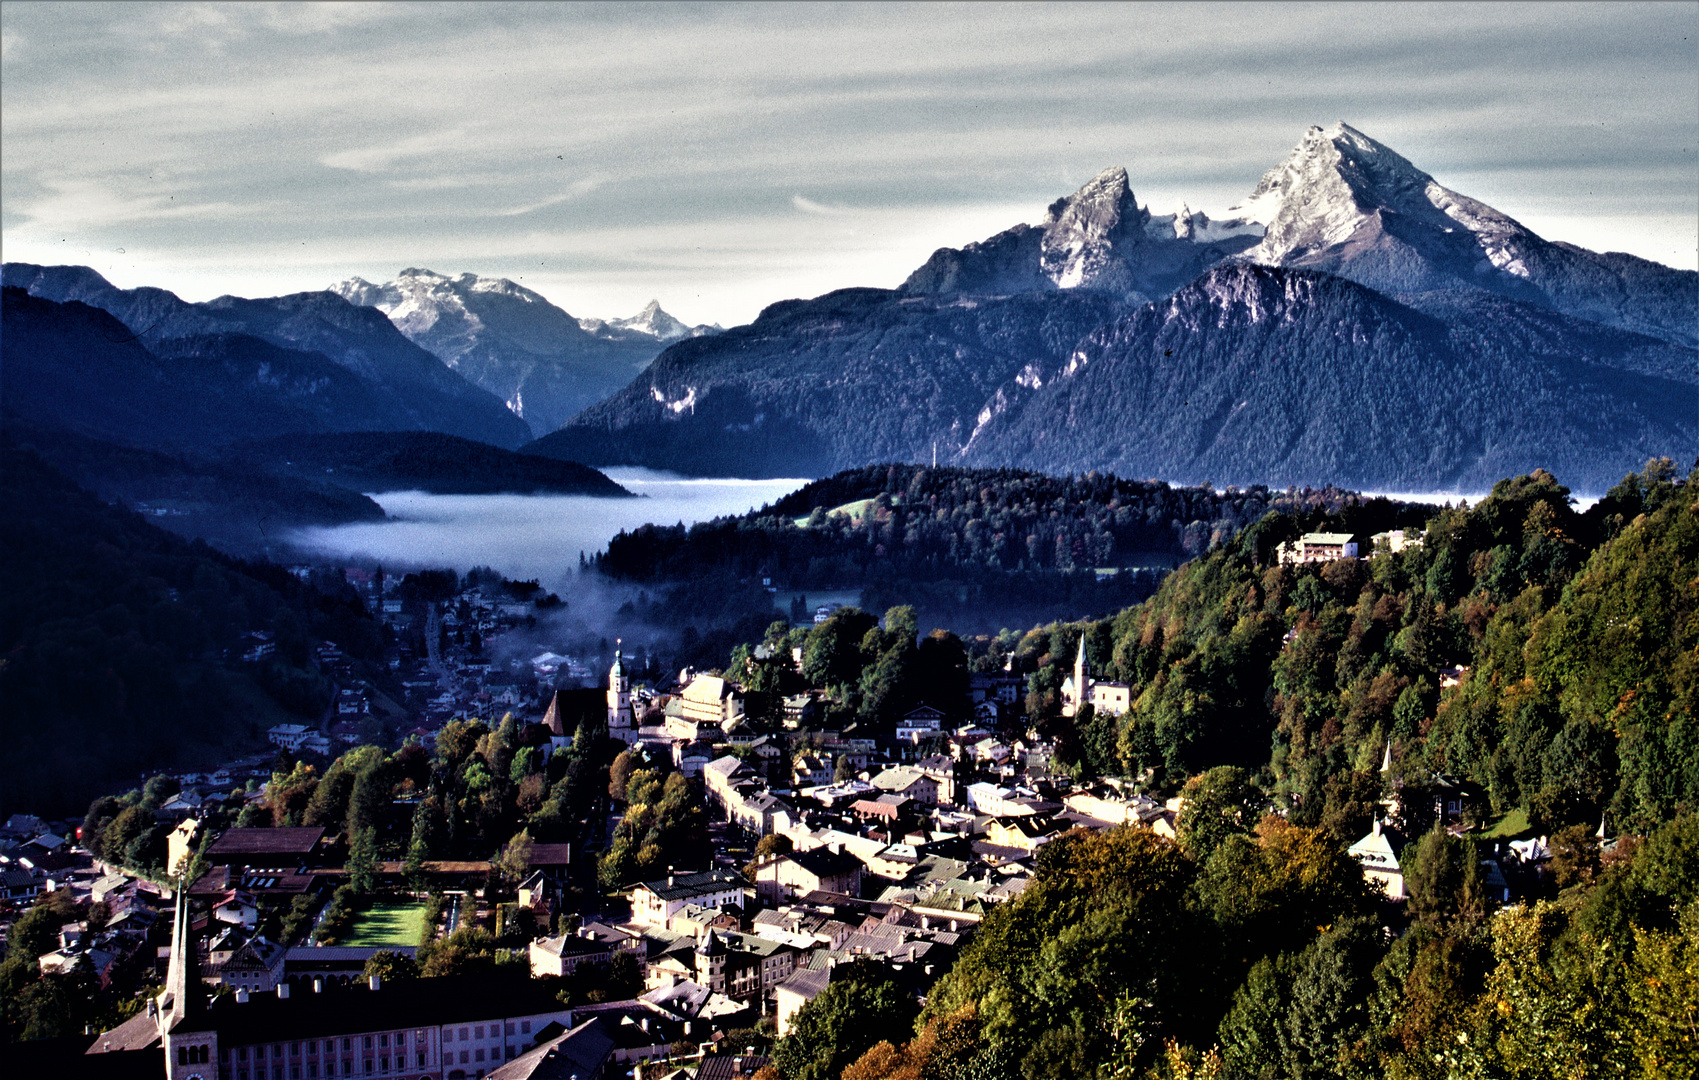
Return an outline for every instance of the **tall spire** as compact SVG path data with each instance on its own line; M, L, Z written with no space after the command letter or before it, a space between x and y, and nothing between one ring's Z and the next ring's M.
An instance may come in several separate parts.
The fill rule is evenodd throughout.
M191 1016L200 1012L202 1004L202 990L192 916L186 882L178 878L173 923L171 954L165 985L159 997L159 1024L162 1036Z

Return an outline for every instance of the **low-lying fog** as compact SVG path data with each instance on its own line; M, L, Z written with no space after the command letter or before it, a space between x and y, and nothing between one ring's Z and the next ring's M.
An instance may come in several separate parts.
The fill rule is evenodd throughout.
M640 468L609 468L606 475L644 498L620 499L546 495L438 495L414 491L371 494L390 518L384 522L296 529L288 539L305 551L339 560L372 559L395 571L412 567L451 567L462 572L476 565L490 566L512 579L540 581L546 588L557 589L577 567L580 551L588 556L600 551L617 532L647 523L693 523L758 508L810 482L806 479L688 479Z

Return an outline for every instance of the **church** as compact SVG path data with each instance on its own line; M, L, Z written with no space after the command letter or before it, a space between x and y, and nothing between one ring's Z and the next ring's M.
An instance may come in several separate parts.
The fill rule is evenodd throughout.
M1084 704L1090 703L1096 712L1117 715L1125 714L1130 708L1130 687L1128 683L1099 680L1092 678L1086 656L1085 642L1082 636L1072 675L1064 679L1061 689L1063 717L1074 717Z

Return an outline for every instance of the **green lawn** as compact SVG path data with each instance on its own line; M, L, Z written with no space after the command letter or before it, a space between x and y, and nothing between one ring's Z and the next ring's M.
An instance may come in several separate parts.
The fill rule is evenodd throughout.
M412 902L378 902L359 916L348 934L339 944L347 946L415 946L419 944L424 927L424 901Z
M1485 839L1516 839L1521 838L1532 831L1527 818L1526 812L1519 808L1511 810L1491 829L1482 834Z

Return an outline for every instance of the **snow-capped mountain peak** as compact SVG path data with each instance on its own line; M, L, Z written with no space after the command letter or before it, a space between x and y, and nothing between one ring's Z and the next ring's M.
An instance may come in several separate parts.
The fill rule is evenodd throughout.
M1116 240L1142 232L1150 214L1136 204L1125 167L1115 166L1104 170L1073 194L1050 205L1042 226L1041 271L1059 288L1074 287L1091 282L1109 259Z
M1311 127L1286 161L1265 174L1246 203L1230 212L1266 222L1264 241L1244 254L1247 260L1272 265L1290 265L1346 245L1381 245L1387 214L1406 222L1397 241L1408 245L1426 234L1457 257L1484 260L1483 273L1496 269L1526 278L1522 247L1539 239L1514 220L1484 204L1447 189L1392 149L1341 121L1328 128Z
M669 343L686 338L717 332L720 328L718 324L689 326L663 310L658 300L652 299L637 315L628 318L608 320L589 318L579 319L580 326L589 333L607 337L628 337L636 335L651 338L660 343Z

